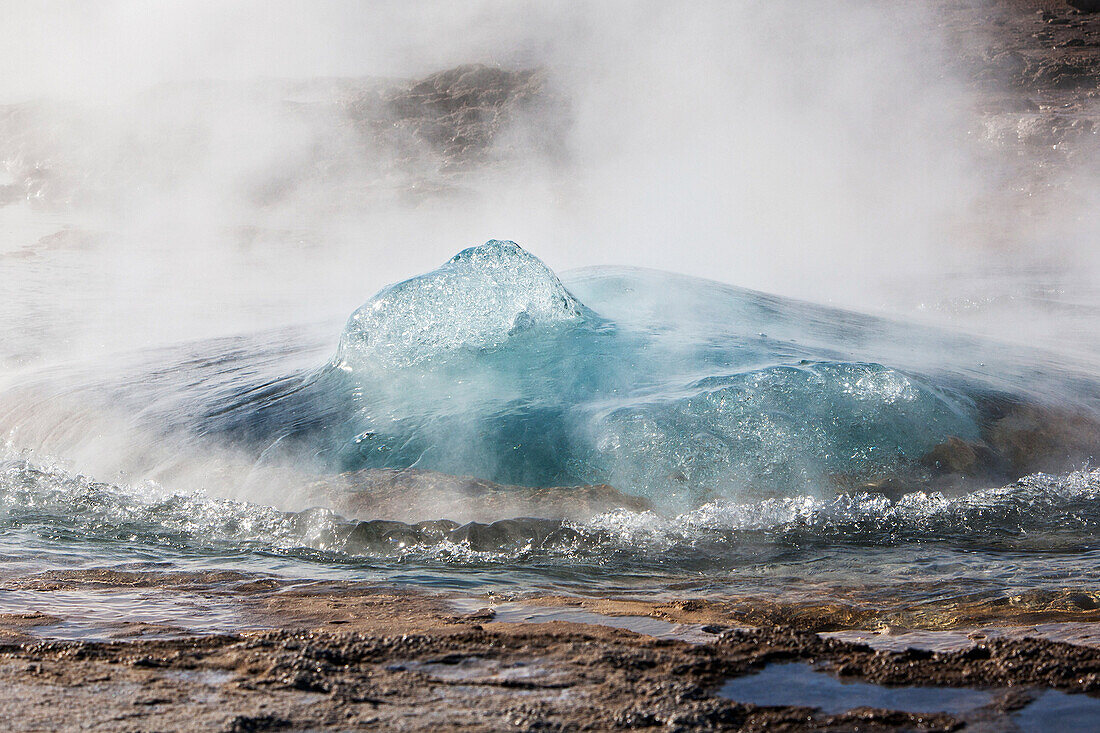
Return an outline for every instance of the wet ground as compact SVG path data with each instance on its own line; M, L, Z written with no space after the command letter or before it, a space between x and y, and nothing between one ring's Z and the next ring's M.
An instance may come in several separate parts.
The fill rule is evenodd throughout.
M10 730L344 730L348 728L502 730L712 729L717 730L1085 730L1100 725L1100 591L1095 581L1094 525L1084 523L1071 560L1059 559L1057 532L1022 531L999 545L1002 577L989 578L989 561L973 547L858 545L856 554L872 557L857 589L835 574L844 550L832 532L791 537L769 561L656 584L668 561L663 555L639 570L632 555L620 575L597 585L602 556L583 574L571 559L554 586L532 569L525 592L490 563L431 556L421 565L396 559L395 579L447 588L434 591L342 580L293 579L226 570L170 572L147 565L93 569L81 544L81 570L39 572L27 558L0 557L0 718ZM978 137L1004 171L1006 184L975 218L973 240L982 247L1009 246L1048 211L1081 195L1074 186L1093 170L1100 124L1100 14L1081 14L1060 0L942 3L944 27L957 42L956 62L979 94ZM391 135L424 143L400 149L384 188L426 199L460 193L467 173L487 164L488 143L510 114L559 105L537 73L466 66L406 83L349 92L346 113L364 136ZM93 541L129 560L149 550L135 542L133 505L113 509L114 520L50 525L36 503L18 520L46 542ZM1063 295L1054 281L1022 294L1027 308L1044 299L1048 343L1073 344L1081 357L1096 358L1095 289L1084 304ZM9 262L42 259L41 271L57 275L51 252L96 259L97 237L58 217L27 238L32 245L6 253ZM348 495L345 515L404 520L409 489L372 474L373 492ZM593 489L571 504L540 494L541 516L583 516L624 502L609 486ZM496 517L517 514L496 485L465 485L451 504L469 509L472 494ZM13 202L38 197L52 185L34 169L0 191L13 201L4 216L20 214ZM185 547L196 509L185 504L152 547ZM360 525L355 536L364 546L387 543L411 529L373 521ZM44 334L10 333L13 365L33 362ZM981 300L970 283L959 283L968 298L935 306L981 318ZM34 323L68 337L71 314L43 308ZM931 462L970 470L978 455L965 444ZM249 267L265 232L246 227L236 234ZM447 492L424 473L416 486L442 514ZM559 159L561 130L551 124L539 155ZM399 171L421 168L422 158L442 166L440 175L414 180ZM215 564L202 544L187 557L189 567ZM261 547L257 555L287 567L278 543ZM65 518L80 517L71 494L61 496ZM361 577L369 571L337 555L334 563ZM249 525L253 518L232 516L215 526ZM91 287L76 267L71 290ZM95 493L77 495L86 504L106 503ZM1090 435L1077 426L1063 432L1083 441ZM1011 440L1013 464L1027 455ZM959 520L967 533L982 514ZM463 561L477 568L464 576L454 569ZM1033 507L1009 508L1033 520ZM792 555L796 559L780 575L775 568ZM698 546L676 546L695 558ZM10 301L34 304L21 294Z
M999 626L1001 638L975 638L951 651L877 649L789 626L736 627L717 605L630 603L594 604L603 614L552 597L503 602L352 582L292 581L230 572L186 573L128 570L47 572L5 580L0 596L41 611L1 614L0 677L9 693L0 702L0 716L17 730L69 729L124 730L339 730L347 728L501 730L713 729L724 730L1050 730L1051 720L1093 722L1100 708L1100 649L1026 637L1028 631ZM934 648L940 632L924 632ZM708 620L682 623L677 615Z

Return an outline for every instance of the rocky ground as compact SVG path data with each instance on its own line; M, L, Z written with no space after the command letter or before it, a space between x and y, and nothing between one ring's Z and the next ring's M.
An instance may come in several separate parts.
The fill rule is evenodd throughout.
M0 676L7 692L0 700L0 716L12 730L223 730L227 731L387 729L392 730L604 730L629 729L944 731L969 726L982 730L1009 730L1007 718L1047 688L1076 693L1100 693L1100 648L1029 639L979 640L959 651L877 651L868 646L823 638L805 627L765 625L746 630L715 623L703 625L693 642L629 632L605 615L606 626L565 621L518 623L497 621L492 607L466 612L454 599L399 589L352 583L281 581L226 572L188 573L73 571L6 580L4 590L83 590L94 595L137 589L205 594L235 605L240 630L229 634L166 625L118 624L84 631L82 640L49 640L65 626L64 617L30 614L0 616ZM862 707L835 716L798 706L760 707L727 699L718 693L724 682L774 663L811 663L827 674L888 685L980 686L993 691L989 703L964 715L913 714ZM601 609L729 620L718 606L670 604Z
M975 629L1008 625L1100 623L1096 595L1074 591L989 605L867 611L864 607L759 600L641 602L547 598L532 603L609 615L606 624L501 622L491 609L460 612L449 598L361 584L302 583L230 574L167 575L99 572L43 575L5 580L1 592L52 591L98 595L137 590L189 594L226 607L232 630L160 623L72 625L73 612L0 614L0 718L9 730L295 730L396 729L535 730L682 729L745 730L1006 730L1006 716L1030 702L1038 687L1100 695L1100 647L975 633L958 651L887 651L820 636L826 632L873 628ZM993 243L1014 236L1036 211L1082 194L1074 186L1096 162L1100 121L1100 11L1090 0L940 0L938 10L960 77L968 80L978 107L974 133L1000 162L1009 151L1011 185L978 230ZM468 65L414 80L341 83L321 104L373 150L380 139L387 154L382 181L420 196L460 189L463 170L506 162L510 150L536 150L548 160L565 161L569 101L554 94L542 72ZM816 663L832 674L884 684L994 688L995 702L965 719L860 708L834 717L799 707L754 707L718 695L722 682L775 661ZM1100 445L1095 424L1073 414L1051 415L1025 404L992 413L982 443L947 442L926 457L925 469L940 477L1033 471L1065 445L1079 454ZM12 181L0 186L0 203L80 196L80 166L39 155L34 107L0 109L0 135ZM695 624L704 644L634 633L612 625L621 614ZM426 474L415 477L422 492L483 500L497 517L509 494L485 483L441 488ZM625 501L608 487L591 487L579 512ZM511 137L526 114L550 121L538 139ZM544 502L564 517L575 507L549 495ZM278 185L267 185L255 195L266 200L286 194ZM377 517L378 506L358 506L348 511ZM306 114L316 114L318 102L299 102ZM398 502L406 488L394 485L391 498ZM372 475L369 479L390 486L392 477ZM330 160L314 174L331 175Z

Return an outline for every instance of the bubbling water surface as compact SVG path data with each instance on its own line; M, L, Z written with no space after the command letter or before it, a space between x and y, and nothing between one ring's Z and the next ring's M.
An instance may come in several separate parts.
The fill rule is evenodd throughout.
M1085 415L1095 408L1095 385L1085 372L1047 354L661 272L603 268L569 273L562 279L515 243L494 240L458 254L437 270L385 289L352 314L334 350L330 323L167 347L93 364L25 374L4 390L2 418L11 437L0 472L0 541L10 574L41 568L153 563L176 568L231 567L294 575L388 579L454 589L502 592L536 589L608 593L787 597L795 587L803 600L898 609L935 626L945 605L983 608L1006 598L1052 608L1074 603L1065 588L1097 583L1100 479L1090 467L1015 477L983 475L944 484L925 458L947 440L976 445L987 435L990 406L1071 403Z

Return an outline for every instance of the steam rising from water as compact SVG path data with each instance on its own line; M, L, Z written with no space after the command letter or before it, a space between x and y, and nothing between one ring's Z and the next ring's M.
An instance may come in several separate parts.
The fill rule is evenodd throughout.
M730 433L777 413L794 450L759 450L792 467L838 443L812 444L800 432L853 417L820 395L846 379L881 402L913 400L904 436L918 424L931 432L907 447L912 458L949 434L974 438L968 400L950 391L959 380L1057 401L1095 402L1097 289L1088 243L1097 230L1086 176L1081 197L1026 218L1003 193L1018 164L985 128L931 3L817 2L476 3L222 3L6 5L0 96L0 225L0 416L18 448L38 448L30 463L7 464L1 478L6 526L18 540L136 542L201 554L251 551L352 562L392 557L464 563L622 558L629 574L640 537L649 570L671 564L684 572L702 545L705 569L730 572L755 531L781 540L761 552L784 556L789 544L871 539L873 545L943 538L963 548L976 525L984 549L1031 533L1057 544L1059 526L1070 524L1065 545L1079 559L1093 551L1096 473L1087 469L958 498L918 492L898 498L811 488L736 503L732 491L658 513L620 511L577 523L500 524L494 530L357 524L323 510L293 514L316 498L302 487L320 471L333 469L331 443L289 444L295 430L348 448L348 438L377 436L328 401L299 402L325 358L337 351L353 369L403 356L388 337L416 330L405 312L360 312L364 340L336 343L342 320L380 287L432 269L461 246L497 235L523 242L556 272L589 265L645 266L812 300L894 311L1015 341L1045 337L1045 346L1093 359L1074 374L1063 357L911 330L740 290L742 311L715 308L710 286L649 273L576 273L565 281L609 321L661 322L662 370L711 339L733 349L722 324L767 323L744 341L813 364L783 365L801 404L731 400L750 372L674 375L683 393L607 411L600 449L619 457L620 470L585 476L565 465L564 479L622 481L622 491L680 482L673 470L635 471L677 439L676 456L697 452L699 467L733 462L705 419L677 434L669 411L686 423L720 404ZM411 80L466 62L539 71L515 84L538 103L472 110L497 125L485 149L458 155L456 140L433 140L431 126L472 111L453 99L403 127L376 110L432 97ZM550 284L544 309L478 333L491 348L545 321L597 318ZM428 426L477 456L487 474L502 467L467 424L438 420ZM630 372L615 363L601 375L605 385ZM34 469L52 453L68 470ZM432 346L468 345L468 332ZM433 363L431 348L403 361ZM1034 562L1031 580L1055 582ZM121 354L155 344L163 351ZM66 364L94 357L95 368ZM409 446L395 430L395 452Z
M75 468L98 476L145 477L185 491L189 486L292 508L321 504L367 517L406 520L519 515L586 518L606 507L655 507L664 514L688 511L713 500L745 501L762 496L828 496L861 484L948 485L956 491L1050 465L1063 470L1096 450L1095 380L1051 363L1047 355L681 276L635 269L594 268L566 278L569 289L542 262L512 242L494 240L462 251L435 270L385 288L356 311L345 326L335 358L308 362L320 343L292 330L173 347L87 369L34 376L3 394L0 424L11 431L13 444L69 459Z
M555 270L593 264L631 264L693 274L800 297L866 306L907 308L939 301L929 286L945 272L984 273L991 257L976 210L994 209L991 220L1015 210L996 202L1006 164L977 137L973 101L946 58L933 6L924 3L796 2L697 3L688 8L658 3L507 3L485 0L474 4L428 3L259 3L79 4L5 8L12 28L0 50L8 69L0 97L12 103L5 161L16 185L50 174L41 190L47 216L13 205L0 210L11 234L1 246L10 253L36 248L39 261L4 267L17 298L1 315L16 330L62 317L66 332L35 351L45 359L343 315L382 285L434 267L460 243L507 235L540 253ZM504 162L445 174L431 155L395 153L390 144L359 134L338 109L351 91L472 61L544 69L552 103L511 120L492 143ZM1017 241L999 246L997 265L1080 264L1075 246ZM73 230L54 244L94 252L66 255L62 268L34 240L65 226ZM533 153L550 129L565 132L555 154Z

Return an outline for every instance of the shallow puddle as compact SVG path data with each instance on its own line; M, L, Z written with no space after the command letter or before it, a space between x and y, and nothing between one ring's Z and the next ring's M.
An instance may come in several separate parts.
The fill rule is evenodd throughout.
M986 706L994 701L994 692L962 688L928 687L888 687L855 680L841 680L829 674L814 670L810 665L802 663L771 664L760 672L732 679L721 688L719 694L734 701L763 706L800 706L817 708L826 714L839 714L858 707L869 707L913 713L943 713L962 715Z
M804 663L771 664L760 672L732 679L721 688L718 694L734 701L762 706L800 706L816 708L826 715L840 714L859 707L867 707L919 714L946 713L974 723L976 730L1012 731L1016 733L1047 733L1053 731L1100 731L1100 698L1051 690L1037 690L1033 700L1020 710L1007 715L996 712L995 702L1002 690L993 690L924 686L889 687L856 680L842 680Z
M449 655L438 660L428 661L413 661L393 664L388 667L391 671L405 670L421 672L435 681L446 682L483 683L502 683L531 682L545 685L554 683L565 679L567 675L561 671L554 670L544 665L541 660L535 659L524 662L503 663L497 660L487 659L477 656Z
M1011 720L1021 733L1045 733L1049 731L1100 731L1100 699L1082 694L1069 694L1054 690L1047 690L1023 709L1011 716Z
M615 616L596 613L573 607L561 606L544 607L515 602L487 606L475 599L456 599L455 604L461 611L471 613L488 607L494 612L493 621L507 623L546 623L556 621L596 625L627 630L660 639L673 639L695 643L703 643L717 640L717 634L704 631L707 625L691 623L676 623L644 616Z
M966 631L932 631L916 630L897 633L886 633L863 630L845 630L833 632L825 632L818 634L823 638L831 638L846 642L866 644L877 650L886 651L903 651L910 648L941 652L952 652L964 650L975 645L977 641L969 636Z
M41 613L59 619L56 623L37 625L28 629L34 635L48 638L78 640L103 640L126 637L131 631L146 638L169 637L185 633L197 634L240 631L243 626L235 609L230 603L215 601L198 595L175 591L158 592L150 589L136 590L111 589L102 591L88 590L0 590L0 613L9 614ZM148 625L138 630L134 625Z
M864 643L878 650L889 651L903 651L908 648L915 648L941 652L951 652L963 650L985 640L999 638L1011 639L1036 638L1084 646L1100 646L1100 624L1084 622L1057 622L1025 626L987 627L981 628L970 627L947 630L908 630L887 632L864 630L849 630L820 633L821 637L856 643Z
M216 669L184 669L180 670L166 670L163 676L173 679L214 687L230 682L238 678L237 674L231 671Z

